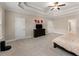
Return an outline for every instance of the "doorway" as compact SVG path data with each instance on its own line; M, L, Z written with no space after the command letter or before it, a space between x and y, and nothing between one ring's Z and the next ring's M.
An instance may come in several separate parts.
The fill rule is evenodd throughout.
M72 32L76 33L77 29L76 20L68 20L68 32Z

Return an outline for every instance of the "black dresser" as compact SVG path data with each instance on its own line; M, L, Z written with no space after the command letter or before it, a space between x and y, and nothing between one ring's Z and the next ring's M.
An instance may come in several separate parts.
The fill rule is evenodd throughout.
M37 37L45 35L45 29L34 29L34 37Z
M36 29L34 29L34 37L37 37L45 35L45 29L42 28L42 24L36 24Z

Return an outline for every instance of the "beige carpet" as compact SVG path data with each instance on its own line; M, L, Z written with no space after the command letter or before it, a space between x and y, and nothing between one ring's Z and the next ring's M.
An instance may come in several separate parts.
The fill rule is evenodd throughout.
M67 52L62 50L58 48L53 48L52 43L51 41L57 37L61 35L57 34L53 33L53 34L48 35L37 38L29 39L23 39L12 42L8 43L9 44L12 46L12 49L9 50L4 52L0 52L0 55L3 56L73 56Z

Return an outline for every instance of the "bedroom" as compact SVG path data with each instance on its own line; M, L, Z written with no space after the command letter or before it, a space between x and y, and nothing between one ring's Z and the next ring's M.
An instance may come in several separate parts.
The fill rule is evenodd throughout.
M66 5L59 8L61 9L54 8L56 9L51 9L53 8L49 7L49 2L0 2L0 26L1 24L0 29L0 34L1 32L0 37L1 37L0 42L3 42L3 45L11 45L7 47L11 48L10 49L4 52L5 51L1 52L0 51L0 55L3 56L73 56L73 54L71 54L58 48L54 48L52 44L54 43L52 41L57 38L66 34L72 35L77 34L76 36L78 36L79 28L78 24L79 20L78 21L79 17L79 6L76 5L79 5L79 2L57 2L53 4L56 4L56 8L57 6L57 4L64 4ZM38 26L44 30L40 30L37 32L34 30L37 29L36 26L38 24L42 24L42 26ZM33 36L37 34L39 36L38 32L41 32L41 34L44 36L36 37L36 38ZM36 32L36 34L34 34L35 32ZM4 50L7 48L3 49Z

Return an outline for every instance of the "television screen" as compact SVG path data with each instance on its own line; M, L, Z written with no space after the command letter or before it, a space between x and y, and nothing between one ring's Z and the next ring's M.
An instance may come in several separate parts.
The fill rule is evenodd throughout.
M36 29L42 29L42 24L36 24Z

